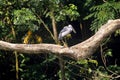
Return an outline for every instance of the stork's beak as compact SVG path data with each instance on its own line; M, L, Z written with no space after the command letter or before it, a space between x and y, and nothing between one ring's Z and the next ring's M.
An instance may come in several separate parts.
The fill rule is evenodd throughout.
M72 27L73 32L76 33L75 29Z

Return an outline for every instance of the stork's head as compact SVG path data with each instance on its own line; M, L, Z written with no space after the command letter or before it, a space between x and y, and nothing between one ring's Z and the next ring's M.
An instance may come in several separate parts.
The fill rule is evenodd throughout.
M73 31L75 34L76 32L72 25L71 26L69 23L68 28L72 29L70 30Z

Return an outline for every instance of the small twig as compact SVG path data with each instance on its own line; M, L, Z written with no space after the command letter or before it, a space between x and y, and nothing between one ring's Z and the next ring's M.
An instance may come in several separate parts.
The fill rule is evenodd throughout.
M118 74L114 72L107 68L106 64L106 60L104 56L103 58L103 52L102 45L100 45L100 48L101 58L104 65L104 67L106 70L114 75L118 75Z
M120 78L120 75L119 75L115 77L114 78L118 79L116 78Z
M33 13L38 17L45 28L50 34L53 39L55 40L55 37L54 36L48 27L38 14L36 13L30 8Z

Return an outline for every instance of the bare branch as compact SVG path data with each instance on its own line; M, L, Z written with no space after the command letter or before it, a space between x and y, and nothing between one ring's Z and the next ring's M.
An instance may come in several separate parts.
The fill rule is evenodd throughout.
M91 37L88 39L82 42L70 47L71 48L64 48L63 46L52 44L44 44L46 43L38 44L15 44L2 41L0 41L0 49L2 50L15 51L24 53L33 54L48 53L60 54L61 55L70 57L77 60L79 59L86 58L92 55L100 45L105 38L110 35L115 31L118 29L120 29L120 19L115 19L117 20L109 20L105 25L101 26L101 27L96 34Z
M2 41L0 41L0 49L5 50L11 51L15 51L24 53L33 54L48 53L60 54L64 55L68 55L73 54L73 51L72 50L68 48L64 48L63 46L52 44L44 44L46 43L40 44L15 44Z

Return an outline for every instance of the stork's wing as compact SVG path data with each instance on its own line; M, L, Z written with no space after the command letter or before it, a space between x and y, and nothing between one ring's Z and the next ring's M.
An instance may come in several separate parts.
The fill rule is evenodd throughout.
M62 33L64 32L67 31L67 26L66 26L59 32Z
M65 26L60 32L58 37L59 41L60 39L61 41L64 36L62 36L62 32L63 33L67 31L67 26Z

